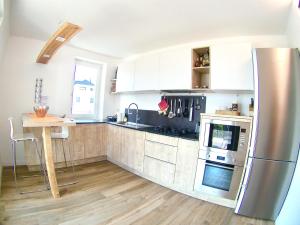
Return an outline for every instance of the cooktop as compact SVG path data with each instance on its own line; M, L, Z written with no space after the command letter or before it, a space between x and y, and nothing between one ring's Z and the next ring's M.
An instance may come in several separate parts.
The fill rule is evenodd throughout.
M157 126L153 127L145 128L144 130L148 132L153 133L170 136L177 137L179 137L188 139L197 140L199 139L199 134L197 133L194 132L196 131L187 128L185 129L178 129L166 126Z

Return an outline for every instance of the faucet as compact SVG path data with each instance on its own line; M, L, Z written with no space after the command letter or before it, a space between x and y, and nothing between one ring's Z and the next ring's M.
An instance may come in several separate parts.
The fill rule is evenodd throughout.
M139 118L138 116L139 108L138 110L138 105L135 103L130 103L127 110L128 115L131 114L129 110L132 105L135 105L136 107L136 119L135 117L136 122L135 120L136 126L137 126Z

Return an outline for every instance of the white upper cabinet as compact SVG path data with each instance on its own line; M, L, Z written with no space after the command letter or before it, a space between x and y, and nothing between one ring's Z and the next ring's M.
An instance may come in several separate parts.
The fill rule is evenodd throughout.
M129 91L133 91L134 85L134 80L135 66L135 62L133 61L128 61L130 62L125 62L121 63L118 67L117 78L116 91L119 92Z
M136 60L135 65L134 86L134 90L136 91L151 90L159 90L158 80L159 66L159 54L149 54L140 57Z
M159 90L185 89L191 89L191 49L186 47L181 47L169 50L160 53L159 70Z
M247 43L227 43L223 44L218 44L210 46L211 73L211 89L216 90L253 90L253 74L252 55L252 51L251 44Z

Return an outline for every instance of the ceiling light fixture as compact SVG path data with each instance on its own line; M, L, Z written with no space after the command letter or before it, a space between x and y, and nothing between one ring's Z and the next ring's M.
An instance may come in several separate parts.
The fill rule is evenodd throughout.
M58 38L57 36L55 40L60 42L64 42L66 39L63 37L58 36Z
M49 60L53 57L54 53L62 46L66 43L76 34L83 29L79 26L68 22L64 22L57 30L48 40L45 45L42 49L36 60L37 63L47 64Z

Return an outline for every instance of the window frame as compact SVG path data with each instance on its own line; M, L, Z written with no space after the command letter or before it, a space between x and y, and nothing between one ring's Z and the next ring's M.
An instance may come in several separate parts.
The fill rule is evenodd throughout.
M80 58L75 58L74 63L74 68L72 82L72 86L71 105L71 116L76 119L99 119L100 107L100 98L101 98L100 94L102 85L101 85L103 73L104 71L104 64L101 62ZM98 72L95 84L95 95L94 104L95 102L94 109L94 114L73 114L73 106L74 86L76 70L76 67L78 64L85 65L93 67L98 68Z

